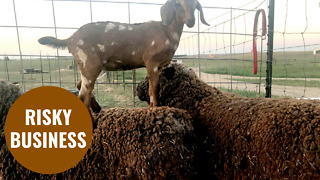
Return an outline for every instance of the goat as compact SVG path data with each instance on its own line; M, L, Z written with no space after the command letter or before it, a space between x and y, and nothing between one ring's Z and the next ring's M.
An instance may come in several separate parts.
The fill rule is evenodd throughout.
M96 79L102 70L112 71L121 70L128 70L142 67L146 67L148 76L150 77L150 83L149 94L151 98L150 108L157 105L159 70L170 63L178 47L183 28L185 23L190 28L195 25L195 18L194 13L195 9L199 10L202 23L209 25L204 18L201 4L196 0L168 0L161 8L161 22L157 22L153 21L140 24L127 24L115 22L99 22L86 24L81 27L70 37L64 40L57 39L53 37L43 37L38 40L40 44L62 49L67 48L74 58L81 73L81 81L77 84L80 90L79 97L89 109L91 107L95 112L101 109L97 102L92 97L92 92Z

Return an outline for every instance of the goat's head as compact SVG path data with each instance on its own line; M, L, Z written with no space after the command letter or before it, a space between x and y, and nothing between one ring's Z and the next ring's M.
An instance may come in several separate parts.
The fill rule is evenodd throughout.
M195 19L194 12L196 8L200 11L200 18L202 23L209 26L209 24L205 21L201 4L196 0L168 0L161 8L161 13L162 23L165 25L170 25L175 17L179 19L190 28L192 28L195 24Z

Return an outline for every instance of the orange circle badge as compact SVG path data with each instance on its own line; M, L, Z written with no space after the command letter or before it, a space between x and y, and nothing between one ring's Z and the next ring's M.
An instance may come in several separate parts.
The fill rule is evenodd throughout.
M91 117L86 107L79 98L70 92L61 88L55 87L41 87L29 91L22 95L13 105L9 111L5 124L5 137L7 145L11 153L18 162L26 168L32 171L43 174L56 174L68 170L79 162L85 155L91 143L93 130Z

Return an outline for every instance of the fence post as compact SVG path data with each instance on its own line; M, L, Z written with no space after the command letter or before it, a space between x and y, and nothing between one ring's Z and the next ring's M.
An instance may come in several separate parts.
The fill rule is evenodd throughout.
M42 86L44 86L44 82L43 73L43 68L42 57L41 50L40 53L40 59L41 73L41 78Z
M275 0L270 0L269 7L269 11L268 22L269 20L268 27L268 42L267 57L267 61L266 80L266 98L271 98L272 92L271 94L272 84L272 71L273 53L273 49L274 31L274 24L275 4Z
M231 6L230 11L230 62L231 60L230 67L230 72L231 70L230 75L231 73L230 78L230 83L231 81L230 86L231 88L230 89L231 94L233 90L233 58L232 49L233 51L232 44L232 32L233 32L232 28L234 27L232 27L233 19L232 21L233 15L233 9Z
M96 99L99 104L99 81L98 83L99 79L96 79L95 85L96 87ZM90 18L91 24L93 22L93 18L92 7L92 0L90 0L89 4L90 2Z
M75 87L77 87L77 75L75 66L76 66L74 59L72 59L72 67L74 75L74 79Z
M23 88L23 92L25 92L26 91L25 80L24 74L23 69L24 71L23 62L21 47L20 40L19 30L17 18L16 11L15 0L13 0L14 15L15 17L16 30L18 42L19 52L20 58L21 70L22 84Z
M57 55L56 59L58 60L57 64L58 62L58 66L59 70L58 68L59 81L59 85L60 89L62 87L61 72L60 64L59 55L59 50L58 48L56 49ZM55 38L57 38L57 29L56 22L55 11L54 4L54 0L52 0L52 10L53 14L54 26L55 34Z
M201 47L200 42L200 13L198 10L198 33L197 31L198 35L198 59L199 73L199 77L201 80L201 60L200 62L201 57L201 53L200 50L201 52L201 48L200 45Z
M9 74L8 66L8 62L6 62L10 59L6 56L4 58L4 66L7 77L7 81L10 81Z
M90 0L90 16L91 24L93 21L92 8L92 0Z
M125 71L122 71L123 85L125 91Z
M48 56L47 54L48 67L49 69L49 81L51 86L52 81L51 70L51 62L49 61L51 61Z
M30 68L33 69L34 69L32 61L32 57L30 54L29 58L30 64ZM32 81L33 79L33 73L35 72L31 72L30 74L31 78Z
M136 70L134 70L136 69L132 70L132 89L133 94L132 96L133 104L134 108L136 105L135 101L136 91ZM130 0L128 2L128 19L130 25L131 22L131 11L130 4Z

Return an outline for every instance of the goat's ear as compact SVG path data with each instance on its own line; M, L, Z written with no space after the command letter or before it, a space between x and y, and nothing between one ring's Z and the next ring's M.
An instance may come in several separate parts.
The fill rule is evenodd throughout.
M210 26L210 24L208 24L204 18L204 15L203 10L201 5L198 1L196 8L200 11L200 18L202 23L208 26Z
M167 26L171 24L173 20L174 16L175 6L175 0L168 0L161 8L161 14L162 24Z
M163 74L167 80L169 80L173 79L173 78L175 74L175 68L171 66L172 67L168 67L163 70Z

